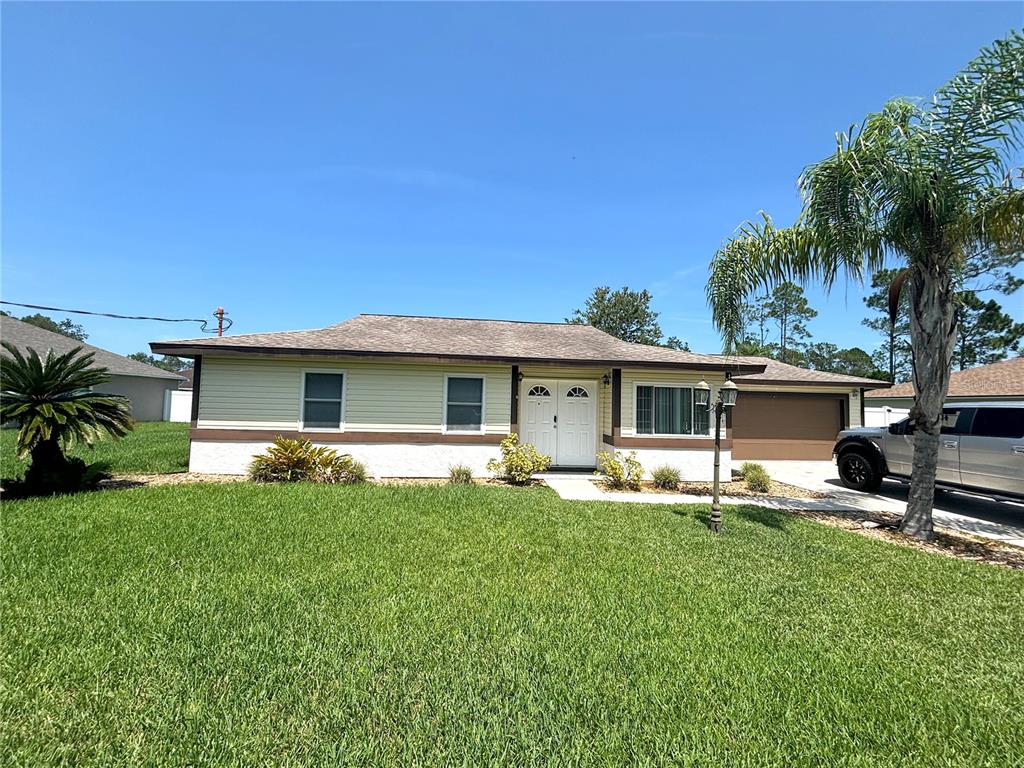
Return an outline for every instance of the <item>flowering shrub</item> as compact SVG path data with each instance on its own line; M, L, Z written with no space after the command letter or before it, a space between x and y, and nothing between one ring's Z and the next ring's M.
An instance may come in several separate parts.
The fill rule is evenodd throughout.
M501 460L493 459L488 462L487 469L506 481L513 484L520 485L528 483L534 474L545 471L551 464L551 457L542 454L531 444L520 444L518 434L512 433L500 443Z
M640 490L643 473L642 465L636 458L636 452L631 452L625 456L620 452L616 451L612 453L602 452L597 454L598 463L605 475L605 481L609 488L620 490Z

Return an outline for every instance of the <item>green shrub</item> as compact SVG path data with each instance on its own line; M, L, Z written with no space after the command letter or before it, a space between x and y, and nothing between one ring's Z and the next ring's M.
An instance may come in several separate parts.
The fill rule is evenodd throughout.
M318 482L347 485L365 482L367 477L365 465L347 454L338 455L336 453L333 457L321 456L312 479ZM333 448L325 450L334 454Z
M473 473L471 468L463 465L456 465L449 468L449 483L455 485L469 485L473 483Z
M640 489L643 472L642 466L636 458L636 452L631 452L625 456L616 450L614 453L602 452L597 454L598 463L606 477L605 483L611 488L619 490L630 490L635 491Z
M761 464L750 462L746 462L740 467L740 472L746 483L748 489L758 492L769 492L771 479L766 469Z
M528 483L534 474L545 471L550 465L551 457L540 454L532 444L520 444L518 434L512 433L501 442L500 447L502 456L500 460L493 459L488 462L487 469L509 483L520 485Z
M348 455L338 455L334 449L323 446L313 446L312 442L284 438L279 436L265 453L255 457L249 467L249 477L256 482L287 482L310 481L337 484L351 484L366 481L365 466Z
M653 484L660 489L673 490L677 489L681 480L681 475L679 470L671 466L666 465L655 468L652 472Z

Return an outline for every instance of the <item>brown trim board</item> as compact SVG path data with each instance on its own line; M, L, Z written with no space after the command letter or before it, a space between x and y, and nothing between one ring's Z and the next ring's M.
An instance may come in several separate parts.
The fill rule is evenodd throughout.
M200 441L271 441L278 437L314 441L320 443L377 443L430 444L499 444L507 435L473 434L466 435L456 434L413 432L326 432L262 429L218 429L193 427L189 434L191 440Z
M611 416L612 420L612 432L613 436L618 436L621 427L622 387L622 372L621 368L612 368L612 412Z
M652 448L663 449L667 448L681 450L713 448L715 443L714 438L695 438L691 439L648 437L632 437L614 436L603 434L603 442L616 447L633 448ZM724 437L721 441L721 449L728 449L732 448L732 440Z
M197 424L199 412L199 406L201 386L202 360L202 356L197 356L194 361L192 389L191 410L190 418L193 426Z
M511 371L511 418L510 420L512 425L518 425L519 401L519 392L520 384L519 379L520 369L518 365L513 365Z

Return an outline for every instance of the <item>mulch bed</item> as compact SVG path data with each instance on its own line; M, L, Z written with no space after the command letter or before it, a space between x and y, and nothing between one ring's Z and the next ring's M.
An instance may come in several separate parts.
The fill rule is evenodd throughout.
M827 494L774 481L770 481L769 492L760 492L749 489L744 481L731 480L720 482L720 496L750 498L776 496L795 498L827 498ZM712 496L713 490L712 482L696 481L681 482L676 489L664 489L656 487L651 481L643 481L639 493L670 494L678 494L702 496ZM631 492L607 487L604 480L597 479L593 481L607 492Z
M934 538L930 541L921 541L898 532L900 516L889 513L871 513L860 511L820 511L788 510L790 513L862 535L896 544L946 556L1024 570L1024 548L1014 546L944 528L936 528Z

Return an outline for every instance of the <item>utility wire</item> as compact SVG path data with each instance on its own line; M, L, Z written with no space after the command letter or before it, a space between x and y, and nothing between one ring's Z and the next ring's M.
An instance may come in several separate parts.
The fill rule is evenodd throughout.
M154 321L163 322L193 322L201 324L201 331L205 333L216 333L218 328L207 328L211 321L207 319L187 318L169 318L150 316L130 316L112 313L98 312L13 302L0 299L0 304L65 313L70 313L94 316L99 316L117 319ZM227 330L234 322L225 316L223 330Z

